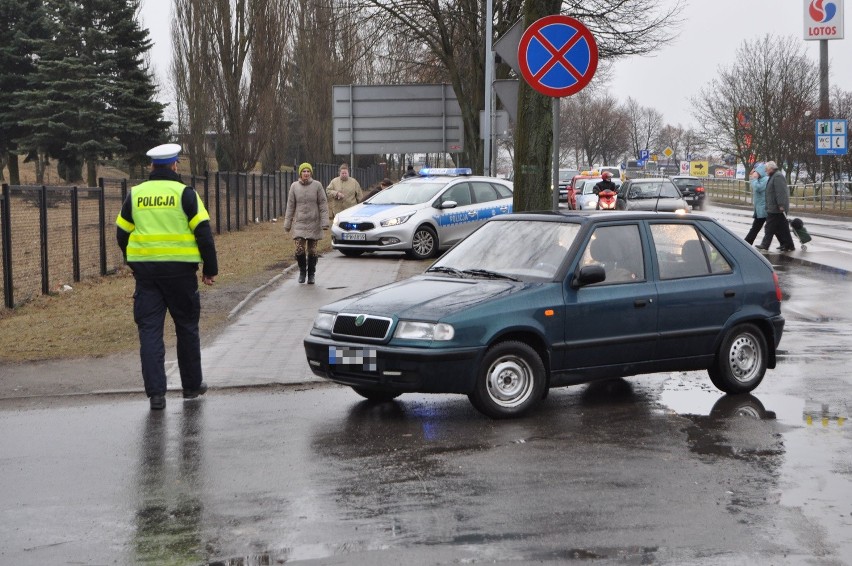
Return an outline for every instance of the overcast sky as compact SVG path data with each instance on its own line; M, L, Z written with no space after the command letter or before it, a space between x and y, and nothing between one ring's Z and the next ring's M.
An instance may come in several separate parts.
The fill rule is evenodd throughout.
M624 102L629 96L663 113L667 123L695 126L689 99L699 94L720 68L727 68L735 63L735 53L745 40L752 40L768 33L801 39L809 56L817 64L819 60L819 41L803 41L805 0L688 0L677 39L651 56L626 58L615 64L611 87L616 97ZM172 0L142 0L142 24L149 29L154 45L151 58L161 82L165 80L171 60L171 49L169 25ZM829 41L830 88L837 86L852 92L852 24L846 16L845 39ZM845 3L847 12L852 11L852 1ZM669 0L660 0L661 5L669 4ZM823 0L827 3L842 0Z

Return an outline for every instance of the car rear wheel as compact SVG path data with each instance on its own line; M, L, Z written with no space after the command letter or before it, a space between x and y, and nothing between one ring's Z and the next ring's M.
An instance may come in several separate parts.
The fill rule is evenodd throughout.
M469 398L474 407L485 415L495 419L502 419L518 417L532 409L543 397L546 384L546 372L540 356L533 348L522 342L509 341L496 344L489 349L484 358L476 379L475 387Z
M368 400L375 402L387 402L392 400L399 396L401 393L392 391L380 390L352 386L352 389L358 394Z
M730 330L724 338L718 351L712 367L708 369L708 373L714 385L719 389L727 393L744 393L749 392L756 388L762 380L767 368L768 358L768 349L766 339L762 332L753 324L742 324Z
M339 251L344 255L348 257L357 257L363 254L365 250L355 249L340 249Z
M438 248L438 239L434 230L430 227L425 225L417 228L412 237L412 248L405 253L410 257L419 260L431 258L436 255Z

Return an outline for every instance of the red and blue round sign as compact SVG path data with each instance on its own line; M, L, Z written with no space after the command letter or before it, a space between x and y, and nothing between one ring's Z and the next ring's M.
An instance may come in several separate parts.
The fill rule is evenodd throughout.
M562 97L574 94L586 86L591 80L596 70L598 62L598 52L595 40L589 29L576 19L561 15L550 15L535 21L523 34L519 44L518 53L519 66L523 77L536 91L551 97Z

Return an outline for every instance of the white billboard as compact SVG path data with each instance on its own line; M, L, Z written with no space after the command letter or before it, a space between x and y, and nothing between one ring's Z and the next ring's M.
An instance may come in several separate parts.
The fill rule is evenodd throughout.
M804 40L844 39L844 0L804 0Z

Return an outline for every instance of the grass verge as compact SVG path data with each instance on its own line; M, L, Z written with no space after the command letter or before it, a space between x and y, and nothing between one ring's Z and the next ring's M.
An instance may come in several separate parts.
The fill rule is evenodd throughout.
M138 349L138 339L132 312L132 298L135 284L129 269L123 269L117 274L73 284L73 290L64 293L42 296L11 310L0 310L0 362L22 362L70 358L99 357ZM201 324L202 340L207 339L226 323L228 313L253 290L266 282L293 262L293 240L283 229L281 223L252 224L242 231L223 234L215 237L220 272L213 287L200 285L202 309ZM166 332L167 344L173 343L173 328L167 315ZM331 250L329 237L318 244L320 252Z

